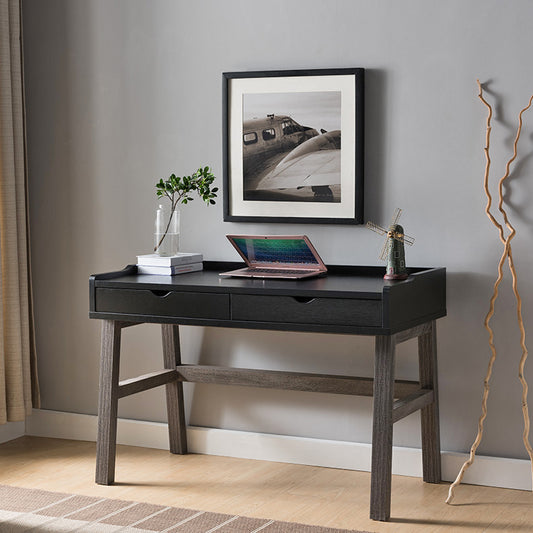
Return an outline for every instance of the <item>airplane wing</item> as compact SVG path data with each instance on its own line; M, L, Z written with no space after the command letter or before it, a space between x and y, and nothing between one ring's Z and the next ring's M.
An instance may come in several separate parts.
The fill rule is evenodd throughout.
M340 185L340 163L340 131L336 130L309 139L293 150L268 174L258 182L256 190L269 190L298 189L304 187L310 187Z
M303 187L319 186L340 185L340 150L322 150L318 152L308 153L279 165L257 185L257 190L288 189L293 189Z
M249 158L247 171L244 176L245 187L246 191L252 191L257 189L257 184L259 183L275 169L282 159L287 155L288 151L284 151L279 153L276 153L268 157L256 158Z

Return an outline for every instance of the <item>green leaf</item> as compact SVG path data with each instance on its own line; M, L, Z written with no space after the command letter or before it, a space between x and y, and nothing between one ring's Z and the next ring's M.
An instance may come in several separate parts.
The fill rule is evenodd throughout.
M164 197L168 197L174 207L179 203L186 204L194 199L191 193L196 192L208 205L215 203L212 199L216 197L218 186L211 190L210 186L216 178L208 165L197 169L193 174L180 177L173 173L166 179L160 178L156 185L156 196L159 198Z

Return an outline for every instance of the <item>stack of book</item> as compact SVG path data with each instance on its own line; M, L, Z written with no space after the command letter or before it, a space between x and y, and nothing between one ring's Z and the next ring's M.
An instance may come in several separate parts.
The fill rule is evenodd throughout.
M137 255L137 270L139 274L166 275L174 275L203 270L203 256L199 253L178 253L177 255L171 256L160 256L156 254Z

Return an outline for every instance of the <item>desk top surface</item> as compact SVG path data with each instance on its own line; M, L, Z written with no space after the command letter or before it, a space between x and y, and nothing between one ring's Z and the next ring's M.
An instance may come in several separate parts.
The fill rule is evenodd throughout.
M296 280L237 278L220 277L219 273L245 266L240 263L218 262L204 262L204 270L172 276L148 275L138 275L134 264L121 271L94 275L91 279L97 288L102 287L120 289L141 289L175 291L190 291L253 294L261 294L307 296L325 296L351 298L382 299L385 292L407 286L421 278L436 274L445 275L445 268L411 268L409 278L403 281L389 281L383 279L384 267L370 266L328 266L328 274L324 277Z

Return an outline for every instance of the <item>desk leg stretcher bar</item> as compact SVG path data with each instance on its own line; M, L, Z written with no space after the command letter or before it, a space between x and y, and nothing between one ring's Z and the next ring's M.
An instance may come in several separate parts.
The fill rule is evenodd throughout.
M441 477L436 348L436 329L435 320L392 335L377 335L375 343L375 362L374 379L357 377L197 365L181 365L179 326L174 324L162 324L162 335L164 370L119 382L121 330L136 323L104 320L102 330L97 447L96 483L106 485L114 483L118 399L162 385L166 387L170 453L187 454L187 442L183 394L183 382L207 383L368 396L374 396L370 514L371 519L385 521L390 518L392 450L393 423L414 412L421 409L423 480L430 483L440 483ZM394 380L395 345L414 337L418 337L419 381Z

